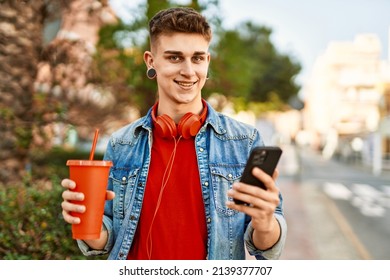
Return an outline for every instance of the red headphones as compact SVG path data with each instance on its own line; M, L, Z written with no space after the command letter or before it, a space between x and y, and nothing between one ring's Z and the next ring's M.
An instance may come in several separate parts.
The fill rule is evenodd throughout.
M175 123L172 118L165 114L160 116L156 116L156 114L158 103L153 106L151 116L152 114L152 119L155 126L155 132L161 137L166 138L170 138L174 137L181 136L185 139L188 139L195 136L198 132L202 125L205 120L207 113L207 104L202 98L203 108L203 112L199 115L191 113L186 113L181 119L177 125Z

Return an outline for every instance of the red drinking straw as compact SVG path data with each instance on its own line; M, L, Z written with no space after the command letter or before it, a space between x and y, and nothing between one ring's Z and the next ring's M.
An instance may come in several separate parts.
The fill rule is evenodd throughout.
M99 129L96 129L95 131L92 147L90 153L89 160L93 160L96 146L97 141L99 132Z

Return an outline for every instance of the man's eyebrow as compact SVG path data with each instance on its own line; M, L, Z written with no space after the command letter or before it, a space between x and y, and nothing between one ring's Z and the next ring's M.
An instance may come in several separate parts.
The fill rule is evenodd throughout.
M170 54L180 55L184 54L180 51L168 50L163 52L166 54Z
M163 53L167 54L180 55L183 55L183 52L180 51L168 50ZM206 53L207 52L201 51L195 51L193 55L205 55Z
M194 52L194 55L206 55L206 52L202 51L198 51Z

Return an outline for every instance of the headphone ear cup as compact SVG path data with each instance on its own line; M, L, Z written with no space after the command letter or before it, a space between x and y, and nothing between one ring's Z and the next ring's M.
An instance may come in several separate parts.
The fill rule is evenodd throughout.
M166 115L162 115L156 118L156 120L155 125L157 134L164 138L170 138L175 137L177 136L177 132L176 125L172 119L168 116Z
M183 116L178 125L177 130L179 135L183 135L181 136L185 139L188 139L195 136L198 132L201 126L201 122L199 116L192 113L188 113Z

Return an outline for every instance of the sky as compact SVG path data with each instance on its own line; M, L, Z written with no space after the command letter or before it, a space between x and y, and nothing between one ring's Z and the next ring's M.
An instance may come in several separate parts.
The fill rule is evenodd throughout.
M302 71L298 78L298 82L303 85L308 78L312 67L317 57L325 51L329 42L334 41L353 41L356 35L364 33L373 33L378 35L382 46L382 59L389 59L390 13L390 0L220 0L221 13L225 28L235 28L240 22L249 20L262 25L269 27L273 30L271 40L279 51L292 57L302 65ZM145 0L110 0L114 10L123 12L129 7L133 7L140 3L144 4ZM178 0L175 2L185 4L189 0Z

